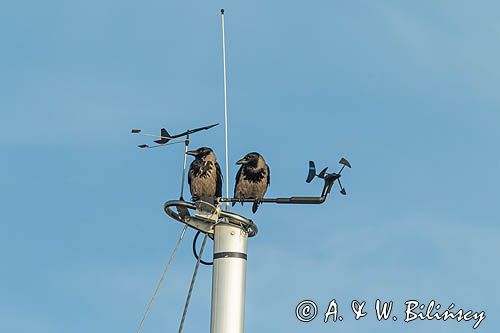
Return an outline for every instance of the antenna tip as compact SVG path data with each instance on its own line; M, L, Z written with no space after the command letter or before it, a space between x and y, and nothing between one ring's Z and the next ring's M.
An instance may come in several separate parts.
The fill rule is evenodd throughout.
M220 11L223 16L224 14L224 10L223 7Z

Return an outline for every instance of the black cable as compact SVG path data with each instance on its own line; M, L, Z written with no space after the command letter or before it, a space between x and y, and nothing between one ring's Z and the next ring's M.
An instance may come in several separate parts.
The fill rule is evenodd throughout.
M192 244L193 253L196 259L199 260L199 255L197 254L196 247L197 240L201 232L202 231L198 231L195 236L193 240L193 246ZM213 261L211 262L207 262L202 259L200 259L200 262L205 265L209 265L207 266L213 265Z

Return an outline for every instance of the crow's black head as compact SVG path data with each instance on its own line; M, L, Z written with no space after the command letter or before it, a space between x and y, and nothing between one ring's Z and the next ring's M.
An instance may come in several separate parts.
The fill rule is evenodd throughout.
M255 152L251 152L246 155L241 159L236 162L236 164L239 164L248 166L253 167L257 167L259 159L261 158L261 155L259 153Z
M197 159L202 159L206 156L210 154L213 154L213 150L211 148L207 147L201 147L195 150L189 151L186 153L193 156Z

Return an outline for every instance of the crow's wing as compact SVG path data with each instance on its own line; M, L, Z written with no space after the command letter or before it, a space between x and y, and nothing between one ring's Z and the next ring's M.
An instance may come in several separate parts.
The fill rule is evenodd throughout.
M222 197L222 173L219 165L216 161L215 163L216 169L216 191L215 196L218 197Z
M236 190L239 184L239 182L240 180L243 167L244 166L241 166L236 175L235 179L234 196L236 195Z
M196 171L199 170L198 160L194 159L196 160L192 161L189 167L188 172L188 184L191 185L193 174L196 174Z
M268 165L266 163L267 175L267 186L271 185L270 184L270 169Z

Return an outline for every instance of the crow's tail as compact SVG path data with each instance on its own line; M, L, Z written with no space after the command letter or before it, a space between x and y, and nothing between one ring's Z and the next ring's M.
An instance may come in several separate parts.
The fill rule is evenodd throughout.
M259 206L259 203L258 202L254 202L252 207L252 211L254 214L257 210Z

